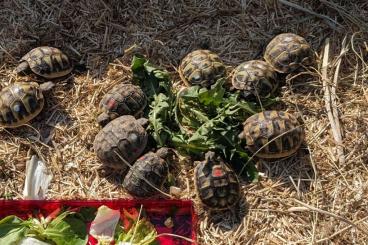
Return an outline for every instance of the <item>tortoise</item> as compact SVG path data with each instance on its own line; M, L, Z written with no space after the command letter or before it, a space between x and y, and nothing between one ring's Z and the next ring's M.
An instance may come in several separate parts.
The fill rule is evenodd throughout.
M132 115L136 117L140 116L147 104L147 100L146 96L140 87L129 83L122 83L117 85L116 85L109 91L105 94L99 104L101 113L97 118L97 122L102 126L104 126L110 121L120 116L125 115Z
M51 89L55 84L51 82L47 82L40 85L40 84L33 82L18 82L3 88L0 92L0 127L13 128L21 126L25 124L37 116L42 110L44 106L44 97L42 92Z
M163 184L167 178L168 174L168 164L170 164L169 159L173 156L173 152L170 148L163 147L156 151L156 153L152 152L148 152L137 160L127 174L124 179L123 184L124 187L131 195L139 197L148 197L152 196L159 191L156 189L161 189Z
M197 164L195 168L194 175L196 191L199 198L203 205L211 209L216 210L221 210L228 209L234 206L239 201L240 197L240 188L239 181L236 175L232 169L218 156L214 152L210 151L205 154L205 160Z
M14 71L20 75L27 75L33 72L38 75L48 79L63 77L71 72L73 68L72 62L70 60L60 49L52 47L45 46L41 46L33 49L21 58L19 64Z
M311 47L307 41L302 37L298 35L291 33L285 33L275 36L267 46L265 51L264 56L265 61L272 65L277 72L282 73L290 73L300 68L300 67L312 65L314 61L314 53Z
M244 127L242 133L239 135L240 139L245 139L247 148L258 157L265 159L276 159L289 157L297 151L304 139L304 131L296 118L292 114L282 111L271 110L273 111L266 111L255 114L248 118L244 123Z
M278 86L278 82L277 75L273 67L266 62L261 60L253 60L244 62L237 66L234 70L232 76L232 85L234 89L240 90L242 95L246 98L252 95L257 97L264 98L274 93Z
M148 139L148 135L145 128L147 126L148 120L144 118L137 119L130 115L125 115L117 118L108 123L106 126L99 131L94 140L93 147L95 152L104 165L113 169L125 171L129 167L127 163L131 164L142 154L147 144Z
M200 49L201 50L196 50L188 54L184 58L181 62L179 69L179 74L184 83L188 86L195 85L199 85L203 87L208 87L213 84L219 79L225 76L226 69L224 64L220 59L218 55L208 50Z

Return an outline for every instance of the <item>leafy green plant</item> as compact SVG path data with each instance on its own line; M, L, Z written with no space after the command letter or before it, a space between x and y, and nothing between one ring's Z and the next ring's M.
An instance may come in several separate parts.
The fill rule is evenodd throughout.
M39 240L47 243L60 245L73 244L79 245L86 244L88 238L87 235L87 228L84 220L75 213L71 211L67 211L60 213L61 209L57 209L45 218L41 217L40 219L34 218L30 218L26 220L23 220L13 215L3 218L0 222L0 244L4 245L17 244L23 239L27 237L33 237Z
M132 65L133 77L146 93L150 103L149 110L147 114L150 123L148 130L159 146L166 146L173 147L182 152L191 155L199 155L209 150L220 152L231 163L237 165L244 165L239 169L244 169L247 176L252 180L257 180L258 174L255 167L249 160L247 152L241 145L238 135L242 129L242 122L249 116L262 110L255 102L250 102L239 98L239 94L235 92L230 92L225 89L225 79L220 79L210 88L203 88L199 86L186 87L181 89L174 95L172 85L168 72L155 66L142 56L135 56L132 61ZM275 102L273 98L269 98L261 103L265 107Z

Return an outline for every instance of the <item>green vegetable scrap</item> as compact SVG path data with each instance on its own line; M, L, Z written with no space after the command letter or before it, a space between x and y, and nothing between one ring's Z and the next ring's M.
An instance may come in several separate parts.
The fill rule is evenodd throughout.
M230 92L225 89L225 79L220 79L213 85L209 89L198 86L186 87L180 89L175 94L168 72L155 66L142 56L135 56L132 61L131 69L132 68L134 80L139 83L149 99L150 106L150 110L147 114L150 124L148 129L159 147L166 146L173 147L183 153L191 155L198 155L210 150L221 152L229 162L245 170L246 176L253 180L257 180L258 174L254 165L248 161L248 155L242 146L238 136L242 128L241 124L248 117L262 110L262 108L255 103L240 99L238 93ZM264 108L276 102L275 99L270 98L261 102Z
M87 227L84 220L79 217L75 212L67 211L60 213L61 209L57 209L47 217L39 219L34 218L30 218L27 220L23 220L13 215L3 218L0 222L0 244L5 245L18 244L26 238L29 237L37 238L40 242L44 242L48 244L66 245L71 244L79 245L86 244L88 238L87 233Z

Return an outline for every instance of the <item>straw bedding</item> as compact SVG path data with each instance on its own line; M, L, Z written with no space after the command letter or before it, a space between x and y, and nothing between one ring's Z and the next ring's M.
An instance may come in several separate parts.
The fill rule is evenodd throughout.
M62 0L1 0L0 5L0 72L1 86L18 81L30 79L16 76L12 72L19 58L32 48L42 45L59 47L79 63L73 75L59 81L55 89L46 95L47 105L41 114L28 126L16 129L2 129L0 133L0 198L21 198L24 179L25 162L30 153L35 152L46 161L54 176L50 187L49 198L118 198L128 196L122 188L119 177L103 171L92 149L92 142L99 129L95 122L98 103L105 92L115 84L131 77L129 66L132 53L139 52L171 72L174 81L180 81L176 69L186 53L197 48L208 47L219 54L227 65L234 66L244 61L261 57L264 48L274 35L283 32L293 32L303 36L309 41L319 56L319 68L295 77L289 77L280 94L282 102L279 107L301 114L305 124L306 142L296 156L285 161L270 163L258 162L261 177L258 183L242 183L243 199L238 209L228 213L209 213L197 205L200 218L198 243L204 244L365 244L368 239L368 130L367 38L368 22L368 4L365 0L348 1L326 0L294 1L278 0L251 1L181 0L122 1L114 0L80 1ZM326 37L330 40L329 68L326 77L332 82L338 60L341 60L336 98L343 138L342 145L337 145L331 130L331 124L326 111L323 82L321 69ZM193 164L188 164L179 169L178 176L182 190L181 197L195 199L193 183ZM347 35L346 52L340 57L344 35ZM345 161L338 160L337 148L343 149Z

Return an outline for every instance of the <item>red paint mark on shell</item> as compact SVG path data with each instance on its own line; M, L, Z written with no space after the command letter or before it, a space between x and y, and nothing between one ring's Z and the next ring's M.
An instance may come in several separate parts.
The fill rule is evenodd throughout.
M215 177L220 177L224 175L224 173L221 167L214 167L212 171L212 175Z
M108 109L112 109L115 108L116 102L114 99L110 99L107 104Z

